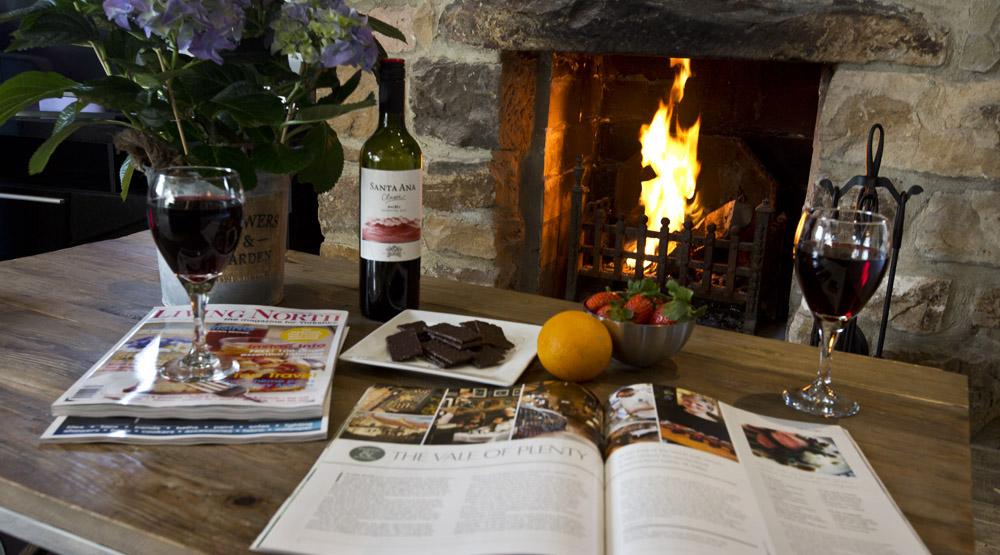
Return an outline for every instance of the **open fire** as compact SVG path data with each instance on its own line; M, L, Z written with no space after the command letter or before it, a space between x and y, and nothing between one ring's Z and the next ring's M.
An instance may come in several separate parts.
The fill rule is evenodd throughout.
M700 115L693 124L685 128L676 117L677 108L682 100L687 79L691 76L690 58L670 58L670 65L677 70L666 103L660 100L659 107L650 123L641 127L640 135L642 166L651 168L656 174L654 178L642 182L641 201L648 220L647 229L659 232L662 217L669 220L669 231L681 231L686 217L697 223L701 217L701 209L698 204L696 194L696 183L701 167L697 154L698 142L701 120ZM659 240L653 239L646 242L644 252L650 256L657 252ZM656 269L647 263L643 271L650 272ZM675 245L670 244L667 251L672 251ZM629 246L634 250L635 244L634 240Z

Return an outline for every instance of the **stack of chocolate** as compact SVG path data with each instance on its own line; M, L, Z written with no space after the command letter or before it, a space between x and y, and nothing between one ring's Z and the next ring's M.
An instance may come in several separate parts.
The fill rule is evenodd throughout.
M429 326L422 320L398 326L400 332L387 337L387 345L392 360L398 362L407 361L419 357L429 361L442 368L447 368L470 362L478 368L484 368L496 365L504 359L506 352L515 346L505 336L500 326L477 320L462 322L460 326L444 323Z

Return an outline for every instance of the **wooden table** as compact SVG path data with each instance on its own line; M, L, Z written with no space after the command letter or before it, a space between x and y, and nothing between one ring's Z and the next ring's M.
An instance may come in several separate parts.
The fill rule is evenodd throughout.
M325 442L284 445L207 446L127 446L105 445L40 446L37 439L50 422L50 404L160 299L152 241L145 233L38 256L0 263L0 529L62 552L99 553L115 550L128 553L239 552L246 549L323 449ZM925 367L839 354L834 377L844 392L861 400L861 415L840 422L852 433L916 530L934 553L972 553L973 537L970 503L970 457L966 377ZM818 356L814 348L699 327L682 353L658 367L643 371L613 368L590 385L603 395L620 385L645 381L683 385L749 410L782 417L797 417L780 403L778 390L810 380ZM359 316L357 305L357 267L350 263L291 252L287 265L286 306L350 310L349 347L377 326ZM484 288L438 279L422 278L422 308L539 323L560 310L576 308L572 303L509 291ZM377 381L405 384L449 385L455 382L340 362L333 384L331 429L336 429L367 386ZM541 380L549 375L535 362L522 380Z

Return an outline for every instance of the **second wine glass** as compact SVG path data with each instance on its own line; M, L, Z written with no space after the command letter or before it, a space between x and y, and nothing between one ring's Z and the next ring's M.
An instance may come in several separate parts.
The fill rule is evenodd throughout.
M178 278L190 297L194 322L194 334L191 350L184 356L169 362L159 369L160 375L169 380L186 382L219 380L238 370L233 363L224 363L208 349L206 342L205 314L209 293L237 247L242 229L244 195L238 174L231 169L211 167L169 167L158 171L155 181L149 190L148 209L149 225L160 253Z
M820 331L820 362L816 380L802 388L785 390L782 394L787 405L804 412L825 417L846 417L857 413L860 408L858 403L837 394L831 384L832 354L840 333L851 319L855 318L878 288L886 271L891 245L891 239L886 218L873 212L820 208L806 210L801 217L795 240L795 270L800 288Z

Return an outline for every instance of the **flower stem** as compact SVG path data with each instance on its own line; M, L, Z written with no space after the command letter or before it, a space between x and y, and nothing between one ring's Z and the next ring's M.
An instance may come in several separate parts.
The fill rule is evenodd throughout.
M168 78L165 83L168 97L174 117L182 147L183 153L185 157L189 155L189 150L183 129L175 97L172 88L172 78ZM162 71L166 73L168 71L162 54L159 49L154 49Z
M285 122L292 121L297 111L294 101L295 96L299 91L300 86L299 82L296 82L293 87L287 98L288 106ZM279 142L281 144L286 144L289 132L289 126L285 125L282 129L281 136Z
M110 67L102 51L98 45L95 42L91 41L89 43L94 51L96 56L104 71L107 76L111 76L112 72Z

